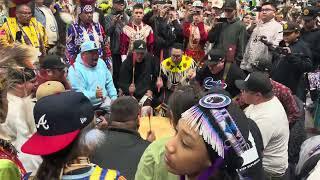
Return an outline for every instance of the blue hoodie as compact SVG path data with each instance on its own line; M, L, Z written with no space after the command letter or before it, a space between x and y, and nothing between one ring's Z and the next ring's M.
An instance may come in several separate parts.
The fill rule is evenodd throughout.
M117 99L117 92L114 85L113 81L112 76L105 63L102 59L99 58L98 62L96 67L88 67L84 65L82 60L80 54L78 54L75 63L71 66L69 68L67 77L71 84L73 90L84 93L85 96L89 98L91 102L94 106L98 105L102 103L101 99L96 98L96 91L97 87L102 88L104 97L109 96L111 100Z

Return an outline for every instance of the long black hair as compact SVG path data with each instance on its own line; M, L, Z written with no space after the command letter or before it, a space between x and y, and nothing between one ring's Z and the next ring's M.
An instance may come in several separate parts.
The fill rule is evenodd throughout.
M171 120L173 124L174 128L175 128L178 123L179 119L181 118L181 114L190 108L194 105L198 103L199 99L205 94L195 85L189 85L187 86L180 86L173 92L169 98L168 103L169 110L167 115Z
M226 155L224 159L218 156L218 154L212 149L211 145L208 145L203 139L203 141L206 146L207 151L211 162L214 165L205 170L200 174L199 179L222 180L238 180L239 178L238 174L236 170L239 166L238 159L236 156L236 154L232 148L226 151ZM194 85L189 85L187 86L181 86L176 89L169 98L168 104L169 108L168 114L173 124L174 128L176 128L182 113L186 111L199 102L199 101L205 94L198 86ZM214 170L213 166L215 166L219 170Z
M64 165L80 156L89 156L94 151L95 147L103 141L104 137L103 132L100 131L94 128L94 124L92 123L82 129L77 138L70 144L65 148L55 153L43 156L42 155L43 161L40 166L34 179L37 180L42 180L46 179L47 180L60 179L63 172Z

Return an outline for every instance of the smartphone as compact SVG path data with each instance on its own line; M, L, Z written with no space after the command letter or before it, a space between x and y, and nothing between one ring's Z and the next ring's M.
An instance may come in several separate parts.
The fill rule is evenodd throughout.
M116 11L115 15L120 15L124 13L121 11Z
M260 6L256 6L255 11L260 12L261 12L261 8L263 7Z
M22 42L22 31L17 31L16 34L16 40L20 42L21 44Z

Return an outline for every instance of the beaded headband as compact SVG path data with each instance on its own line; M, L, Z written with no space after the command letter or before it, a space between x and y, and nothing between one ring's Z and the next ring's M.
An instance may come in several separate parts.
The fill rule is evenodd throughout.
M77 10L78 11L78 15L79 14L84 12L85 13L90 13L94 11L94 10L92 5L83 5L79 6Z

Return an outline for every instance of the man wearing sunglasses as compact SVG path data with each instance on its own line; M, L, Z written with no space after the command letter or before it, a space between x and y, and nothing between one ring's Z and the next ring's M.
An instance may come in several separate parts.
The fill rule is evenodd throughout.
M56 55L48 55L41 61L40 62L40 67L39 72L37 76L37 86L38 86L43 83L49 81L58 81L62 83L64 85L65 89L71 89L70 85L66 78L67 69L67 65L65 63L62 58Z
M209 31L208 38L209 42L214 44L213 48L221 48L227 52L227 50L231 47L233 47L235 52L232 58L232 60L234 59L237 64L240 64L241 60L242 60L248 36L245 25L240 21L241 20L236 19L237 6L235 0L226 0L223 6L224 13L224 18L220 18L214 27Z
M31 46L36 48L43 54L45 54L46 49L48 46L48 39L43 25L34 18L30 7L26 4L21 4L16 6L16 17L8 17L6 24L5 22L1 28L0 26L0 42L5 45L9 45L17 42Z
M88 41L83 43L80 47L80 52L77 56L75 63L69 67L67 77L70 82L72 89L76 91L81 92L87 97L89 98L95 109L99 109L108 111L110 107L111 101L117 99L117 92L114 85L113 81L112 76L106 64L99 56L99 48L97 44L93 41Z

